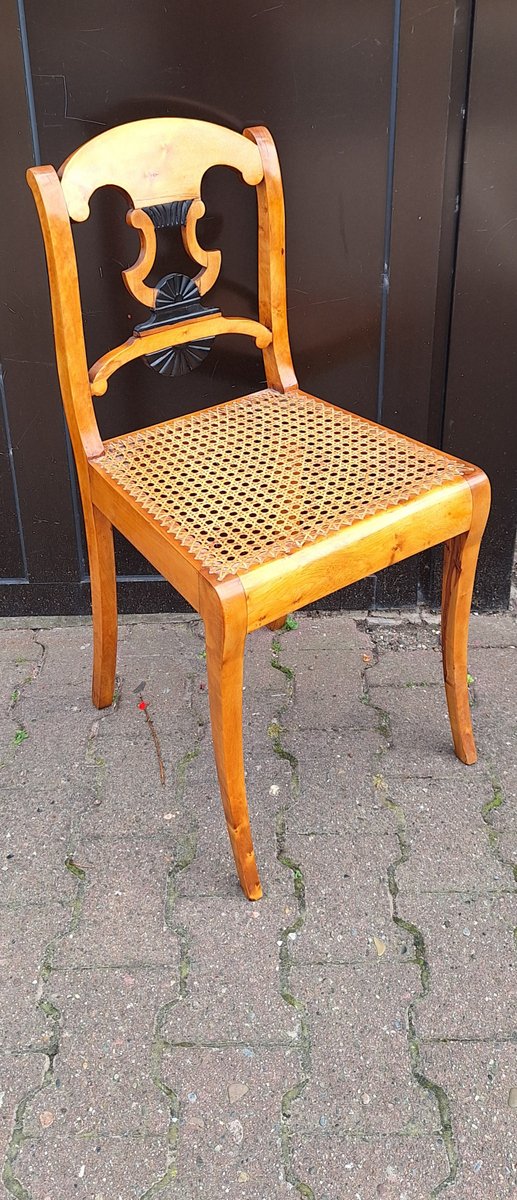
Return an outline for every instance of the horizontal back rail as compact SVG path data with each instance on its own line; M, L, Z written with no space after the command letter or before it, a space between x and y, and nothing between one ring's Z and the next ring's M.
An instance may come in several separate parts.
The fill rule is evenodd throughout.
M258 347L262 349L270 344L272 339L271 331L258 322L246 318L234 317L226 318L219 315L215 316L197 317L193 320L174 325L165 325L153 330L143 331L102 356L91 368L89 374L92 394L97 397L106 393L109 377L123 365L142 356L191 342L196 339L204 340L222 334L240 334L253 337Z

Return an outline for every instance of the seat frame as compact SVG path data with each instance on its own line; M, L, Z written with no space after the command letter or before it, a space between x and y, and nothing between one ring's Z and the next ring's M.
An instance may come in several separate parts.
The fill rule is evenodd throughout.
M476 761L467 679L468 624L479 548L490 506L490 485L484 472L472 466L466 474L275 559L220 581L207 570L118 484L102 471L103 444L97 426L92 397L105 391L112 371L148 350L186 342L204 326L206 336L233 331L253 336L262 351L268 387L280 393L299 390L290 352L286 307L284 203L278 158L270 133L262 127L244 130L244 136L204 122L159 118L116 128L93 138L68 159L58 174L51 166L30 168L27 175L41 223L47 258L60 386L76 464L84 516L90 569L93 622L93 704L102 709L113 701L117 646L117 606L113 527L117 528L200 614L205 626L208 685L213 744L223 807L240 883L248 899L258 899L262 893L253 847L246 796L242 735L243 660L246 634L260 627L282 628L286 614L411 555L443 542L442 648L445 688L455 753L467 765ZM135 206L126 219L141 232L141 257L122 276L131 293L151 304L152 291L142 282L152 266L154 243L142 210L159 199L181 202L190 197L195 220L205 211L199 195L203 172L216 162L233 166L257 191L259 240L258 271L259 322L219 316L200 317L136 336L106 355L88 371L71 219L85 220L92 190L106 184L122 187ZM186 248L203 268L195 280L201 294L211 286L219 268L218 251L205 252L197 241L194 219L186 233ZM167 150L172 143L180 151L181 177ZM150 171L154 155L161 168Z

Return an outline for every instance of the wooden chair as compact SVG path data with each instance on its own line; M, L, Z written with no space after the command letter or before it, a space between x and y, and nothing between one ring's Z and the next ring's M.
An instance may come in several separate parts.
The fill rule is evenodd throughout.
M42 227L48 266L60 386L78 473L89 554L94 633L93 702L100 709L112 703L116 665L117 607L112 525L118 528L200 614L204 622L212 735L223 806L240 882L250 900L261 896L247 809L242 743L243 654L246 634L264 625L279 629L286 614L406 557L444 541L442 639L445 686L455 752L465 764L476 761L467 684L468 621L478 552L490 505L489 482L481 470L306 394L298 387L290 352L286 312L284 209L280 169L272 137L264 127L246 129L242 135L212 123L158 117L103 131L72 154L58 172L48 165L27 171ZM251 336L263 353L267 389L102 443L91 398L105 393L111 373L140 356L167 376L195 366L209 350L212 338L224 332ZM153 312L125 343L107 351L90 369L87 364L71 222L87 219L91 194L104 184L120 188L129 199L128 223L139 231L141 249L137 262L122 273L127 290ZM200 247L195 228L205 209L200 196L203 173L214 164L231 166L256 190L258 206L258 321L223 315L200 302L219 274L221 254ZM156 228L179 224L186 250L200 268L194 279L172 274L153 287L145 282L156 256Z

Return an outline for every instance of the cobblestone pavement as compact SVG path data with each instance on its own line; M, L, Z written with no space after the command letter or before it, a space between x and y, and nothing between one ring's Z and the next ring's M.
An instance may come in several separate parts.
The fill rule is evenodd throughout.
M25 1200L209 1200L285 1200L298 1195L306 1200L503 1200L513 1195L517 1178L516 888L517 878L517 628L515 616L473 617L469 670L480 763L467 769L453 757L441 679L436 620L302 616L296 629L275 634L263 631L248 638L245 717L249 803L265 895L259 904L246 903L237 885L219 800L209 734L202 627L194 618L122 623L116 702L100 715L90 705L91 632L88 626L0 631L0 800L2 808L0 1137L3 1157L2 1196ZM153 727L161 745L165 782L162 787ZM152 728L138 704L144 695Z

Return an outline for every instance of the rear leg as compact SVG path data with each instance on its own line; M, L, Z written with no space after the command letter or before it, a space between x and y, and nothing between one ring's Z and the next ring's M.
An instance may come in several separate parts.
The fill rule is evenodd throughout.
M469 530L451 539L444 544L444 557L442 591L442 652L445 688L455 753L462 762L472 765L477 757L472 727L467 678L468 630L473 588L480 545L489 511L490 499L490 487L488 479L480 472L470 483L473 501L472 522Z

